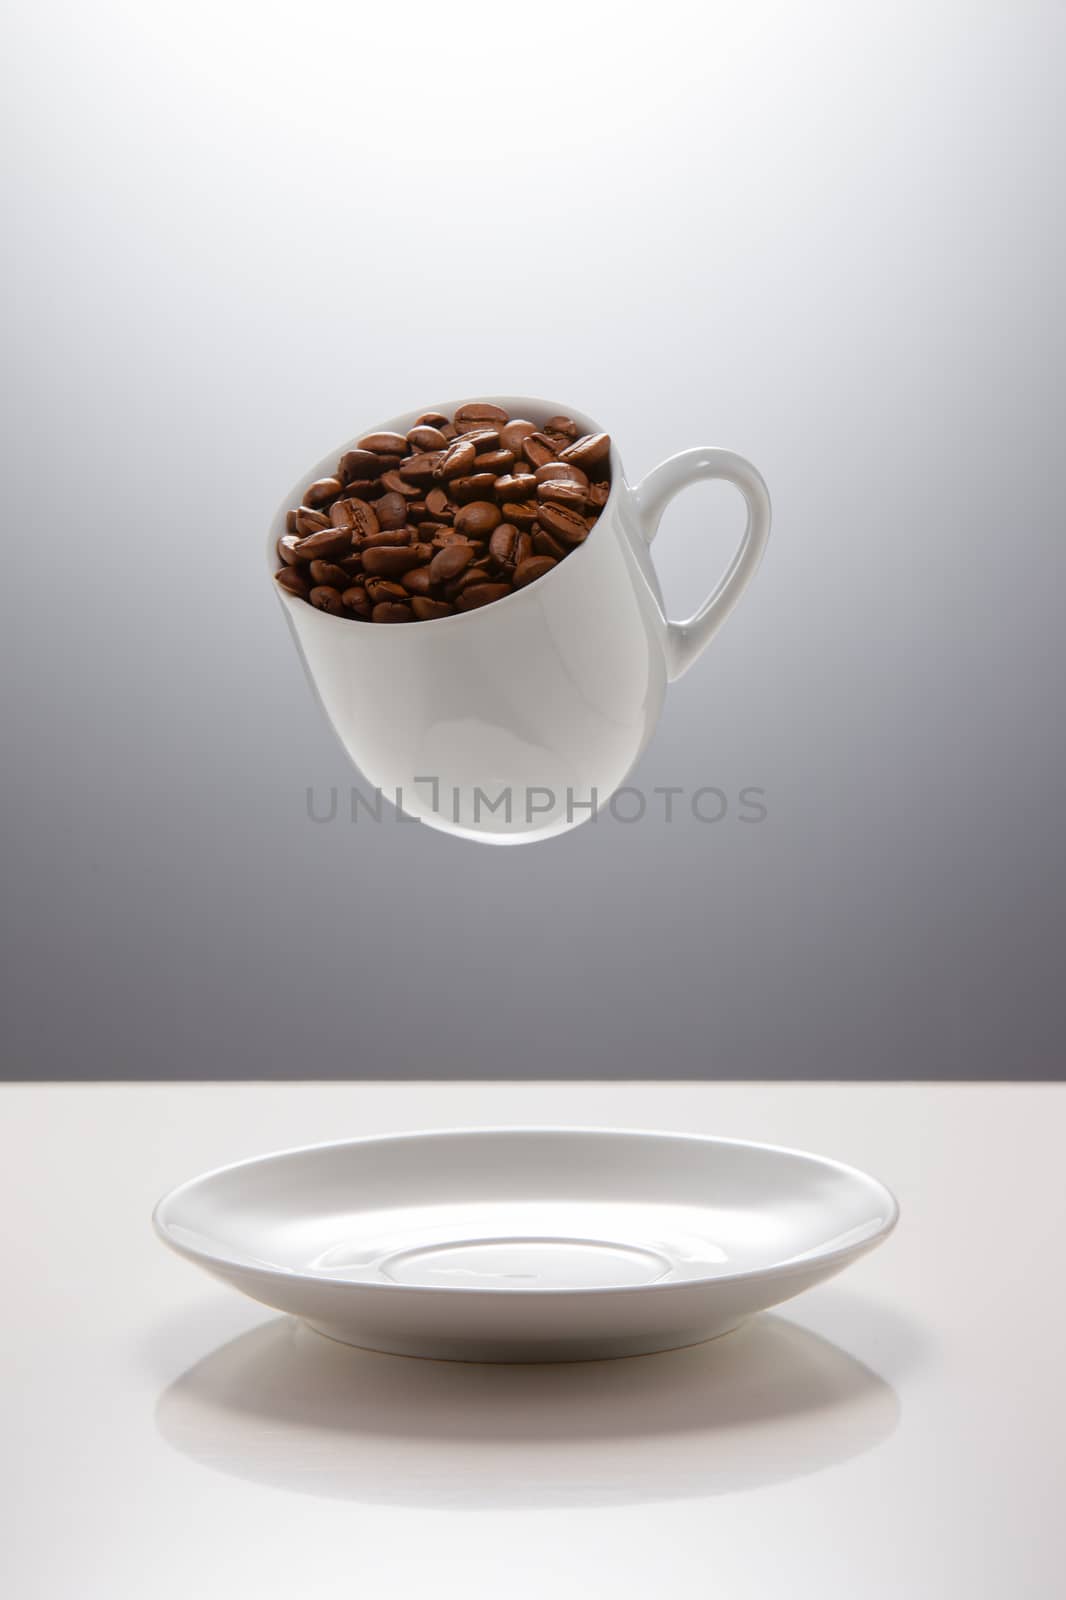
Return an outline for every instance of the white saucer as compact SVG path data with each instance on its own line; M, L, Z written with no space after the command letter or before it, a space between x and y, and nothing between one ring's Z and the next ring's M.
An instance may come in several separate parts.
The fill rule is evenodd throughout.
M729 1331L754 1312L779 1303L830 1276L887 1236L899 1211L891 1192L873 1178L834 1161L775 1147L687 1135L606 1130L516 1128L403 1134L295 1149L220 1169L173 1190L155 1209L154 1226L167 1244L254 1298L296 1316L340 1342L401 1355L480 1361L578 1360L635 1355L698 1343Z

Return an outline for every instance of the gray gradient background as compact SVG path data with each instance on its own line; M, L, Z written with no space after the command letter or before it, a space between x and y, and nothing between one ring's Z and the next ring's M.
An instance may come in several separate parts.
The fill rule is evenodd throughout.
M1053 1077L1062 1067L1064 116L1066 9L1060 4L710 5L508 11L460 28L450 7L188 3L22 4L10 24L5 214L14 223L6 412L4 1067L9 1077ZM765 824L602 820L540 847L493 851L408 826L308 822L304 794L354 780L308 689L262 567L262 530L279 494L308 463L361 426L443 395L506 390L571 400L611 427L633 480L670 451L698 442L732 445L761 466L775 501L775 529L763 570L707 657L678 685L634 782L765 790ZM691 611L727 557L741 520L728 491L694 491L669 513L656 553L674 614Z

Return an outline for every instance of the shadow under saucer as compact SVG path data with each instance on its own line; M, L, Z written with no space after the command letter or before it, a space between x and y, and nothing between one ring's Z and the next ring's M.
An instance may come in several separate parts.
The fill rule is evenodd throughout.
M530 1366L456 1364L389 1356L333 1343L289 1318L274 1319L226 1343L193 1366L162 1393L155 1413L160 1434L174 1449L205 1466L246 1480L328 1498L448 1508L621 1503L712 1495L785 1481L852 1458L876 1446L892 1432L900 1416L897 1393L884 1381L837 1346L780 1316L764 1315L715 1342L660 1354L605 1362Z

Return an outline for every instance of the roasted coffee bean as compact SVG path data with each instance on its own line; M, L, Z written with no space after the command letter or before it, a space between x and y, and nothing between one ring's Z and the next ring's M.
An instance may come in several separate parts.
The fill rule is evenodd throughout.
M431 583L443 583L456 578L469 564L476 553L474 547L467 542L456 540L438 551L430 563L429 572Z
M311 586L303 575L302 571L293 566L283 566L281 570L275 573L275 579L282 588L302 599L308 599Z
M538 507L537 518L541 526L548 532L570 545L576 545L584 541L588 536L589 526L583 517L571 509L563 506L541 503Z
M533 501L525 501L519 502L505 501L501 508L502 520L512 523L519 527L527 530L531 528L537 519L537 504Z
M408 452L407 440L403 434L387 431L370 434L359 441L359 448L379 456L405 456Z
M364 548L362 552L364 570L370 576L377 576L399 579L406 572L423 563L424 558L414 549L409 546L399 545Z
M351 534L349 529L327 526L326 528L315 532L300 540L295 547L295 554L308 561L316 559L328 560L348 552L351 546Z
M606 433L587 435L580 438L560 452L560 460L575 465L585 470L607 460L610 452L610 438Z
M522 441L537 431L536 424L526 419L514 419L499 429L499 442L501 447L510 450L517 455L521 452Z
M382 526L378 513L379 501L373 506L362 500L351 500L350 505L351 527L353 543L377 534Z
M534 552L538 555L550 556L557 561L563 559L568 553L569 548L538 525L532 530L531 537Z
M450 521L454 514L454 506L445 490L441 488L433 488L427 493L425 502L428 513L434 518L441 521Z
M485 606L537 580L584 541L610 496L610 440L606 434L581 435L576 420L559 413L538 424L527 418L511 418L492 402L470 401L450 417L438 412L424 412L405 434L385 429L368 435L341 456L336 469L308 486L302 504L289 511L277 546L279 587L331 615L385 623L432 620Z
M558 453L555 447L542 432L536 432L523 439L521 449L525 458L534 469L542 466L557 459Z
M365 551L372 548L407 545L413 541L413 532L407 525L396 528L384 529L367 536L360 542L360 551Z
M342 456L338 465L337 475L346 486L354 480L375 479L381 474L382 462L376 454L366 449L354 449L348 451Z
M420 621L431 620L454 614L454 607L447 602L417 595L411 600L411 608L415 619Z
M513 584L516 589L524 587L542 576L558 564L556 559L546 555L536 555L530 557L521 563L516 569L513 576Z
M401 580L402 585L407 592L413 595L428 595L433 585L430 568L428 564L413 569L405 573Z
M496 480L491 473L479 473L471 476L452 480L449 487L453 497L460 504L467 503L473 500L485 499L495 492Z
M313 508L319 508L325 506L341 492L341 481L335 477L329 477L315 481L304 490L303 500L304 504Z
M548 479L537 486L538 501L569 507L581 514L587 502L586 491L578 484L564 480Z
M470 587L484 584L489 581L496 582L509 581L509 575L505 574L491 575L487 569L488 562L486 557L486 564L473 563L451 583L445 586L446 598L453 598Z
M397 493L409 499L418 498L422 492L418 485L403 477L400 469L385 472L380 479L380 488L390 493Z
M319 511L311 509L302 505L296 509L294 521L296 533L303 537L330 526L330 520L328 516Z
M316 586L328 586L342 590L349 584L349 577L343 568L333 563L319 559L314 559L310 564L309 571L312 584Z
M503 567L513 569L532 555L532 547L529 535L512 524L502 523L492 533L489 544L489 552L493 559Z
M327 586L321 586L310 589L309 599L312 606L335 616L344 616L345 608L341 593L336 588Z
M536 493L536 479L532 474L521 473L516 475L505 475L498 478L495 485L495 491L500 501L526 499Z
M447 447L448 442L440 431L439 427L424 424L420 424L412 428L407 435L407 441L413 450L424 453L441 451Z
M454 525L456 530L468 536L479 538L487 536L504 519L498 506L489 501L475 501L463 506L456 514Z
M495 475L510 471L515 462L515 457L513 452L503 449L496 449L477 455L474 462L475 473L491 473Z
M342 492L345 496L367 500L372 500L382 493L381 479L354 479L346 484Z
M431 483L435 475L436 468L443 458L439 452L413 455L402 461L399 468L399 473L402 478L415 483Z
M376 529L394 529L404 526L407 521L407 500L401 492L391 490L373 503L372 512L376 521Z
M394 601L404 604L409 598L406 590L398 582L379 576L367 576L364 586L371 603L375 604Z
M485 583L471 586L462 590L456 601L457 607L461 612L479 608L502 598L510 592L510 585L503 583Z
M335 500L329 510L329 523L338 528L354 529L356 521L362 514L357 508L365 503L352 498L345 498Z
M456 440L451 443L435 465L433 476L437 479L451 480L469 473L476 456L476 449L472 441Z
M457 426L473 426L487 424L506 424L509 420L508 413L499 407L487 402L469 402L459 407L454 414L453 420Z
M476 451L485 451L495 449L498 444L498 430L494 428L476 428L457 435L455 443L469 443L474 445Z
M546 464L537 469L534 475L537 483L551 480L556 481L566 480L580 484L583 488L588 488L589 484L588 476L580 468L568 463L557 461Z

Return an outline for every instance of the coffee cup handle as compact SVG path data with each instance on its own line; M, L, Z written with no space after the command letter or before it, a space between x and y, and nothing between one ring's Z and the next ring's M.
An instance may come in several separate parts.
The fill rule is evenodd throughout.
M748 513L744 535L725 573L702 607L688 620L677 622L667 619L667 668L671 682L681 677L708 645L743 592L759 564L769 534L771 513L768 490L760 474L748 461L726 449L699 446L676 454L655 467L634 489L645 538L652 543L667 504L678 492L698 481L721 478L737 487L746 502Z

